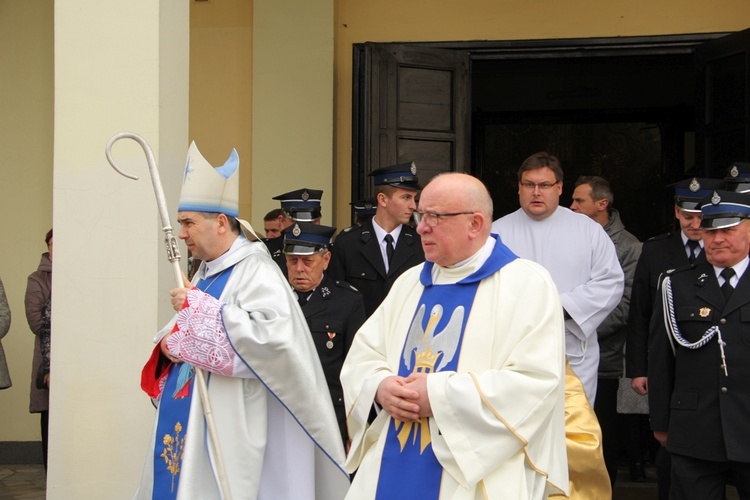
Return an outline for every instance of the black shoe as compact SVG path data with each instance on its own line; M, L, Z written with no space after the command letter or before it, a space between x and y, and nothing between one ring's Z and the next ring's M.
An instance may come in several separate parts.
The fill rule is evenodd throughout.
M642 462L637 462L630 465L630 477L631 481L636 482L646 482L647 480L645 473L644 467Z

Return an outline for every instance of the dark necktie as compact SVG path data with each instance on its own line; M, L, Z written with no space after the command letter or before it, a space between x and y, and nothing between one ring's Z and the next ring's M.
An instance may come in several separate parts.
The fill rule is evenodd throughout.
M303 307L308 303L308 299L312 292L313 291L304 292L296 291L298 298L298 302L301 307Z
M386 243L386 253L389 266L390 266L394 252L394 246L393 242L394 242L393 238L391 234L386 234L384 238L384 239Z
M699 242L692 240L688 240L687 245L689 249L689 262L694 263L701 251Z
M728 301L734 289L734 288L730 283L730 279L736 274L732 267L728 268L724 268L719 275L725 279L724 283L721 287L721 290L726 300Z

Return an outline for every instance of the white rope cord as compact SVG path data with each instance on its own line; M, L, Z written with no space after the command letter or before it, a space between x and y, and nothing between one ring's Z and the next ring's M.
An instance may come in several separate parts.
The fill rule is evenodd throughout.
M724 370L725 376L728 376L724 347L726 344L722 338L719 326L715 325L710 327L698 341L692 343L686 340L681 334L675 317L673 299L671 284L671 279L668 275L662 282L662 297L664 308L664 322L667 330L670 343L674 355L675 349L673 339L681 346L690 349L697 349L704 346L715 336L717 336L722 362L721 367Z

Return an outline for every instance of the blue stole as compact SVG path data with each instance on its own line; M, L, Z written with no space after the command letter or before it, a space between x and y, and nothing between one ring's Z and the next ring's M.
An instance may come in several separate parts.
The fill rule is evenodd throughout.
M420 275L420 281L424 288L409 330L401 356L398 375L404 377L416 372L433 373L441 371L456 371L467 321L481 280L490 276L517 257L494 235L497 240L489 259L474 273L454 284L446 285L434 285L432 281L433 263L426 261ZM412 500L438 500L440 493L440 486L443 469L433 453L428 418L422 418L417 421L407 423L394 419L390 419L381 465L376 495L377 500L390 500L396 498L408 498Z
M187 363L171 365L162 394L159 408L154 451L154 473L152 499L175 499L177 495L187 432L189 413L193 394L194 370L193 366ZM233 266L222 271L214 278L200 280L196 287L217 299L220 297L233 268ZM188 394L182 397L176 396L186 384L190 384Z

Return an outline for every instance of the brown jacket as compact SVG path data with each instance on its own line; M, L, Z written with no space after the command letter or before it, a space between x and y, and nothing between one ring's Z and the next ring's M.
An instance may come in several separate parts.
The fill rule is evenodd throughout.
M11 320L11 315L3 285L0 279L0 340L8 333ZM4 351L0 343L0 389L10 388L12 384L5 357Z
M34 348L31 377L30 404L29 411L35 413L48 410L49 394L48 389L37 389L36 384L36 377L42 361L42 357L39 334L42 324L42 313L51 296L52 262L49 257L49 253L43 253L37 270L28 277L25 300L26 317L31 330L36 336Z

